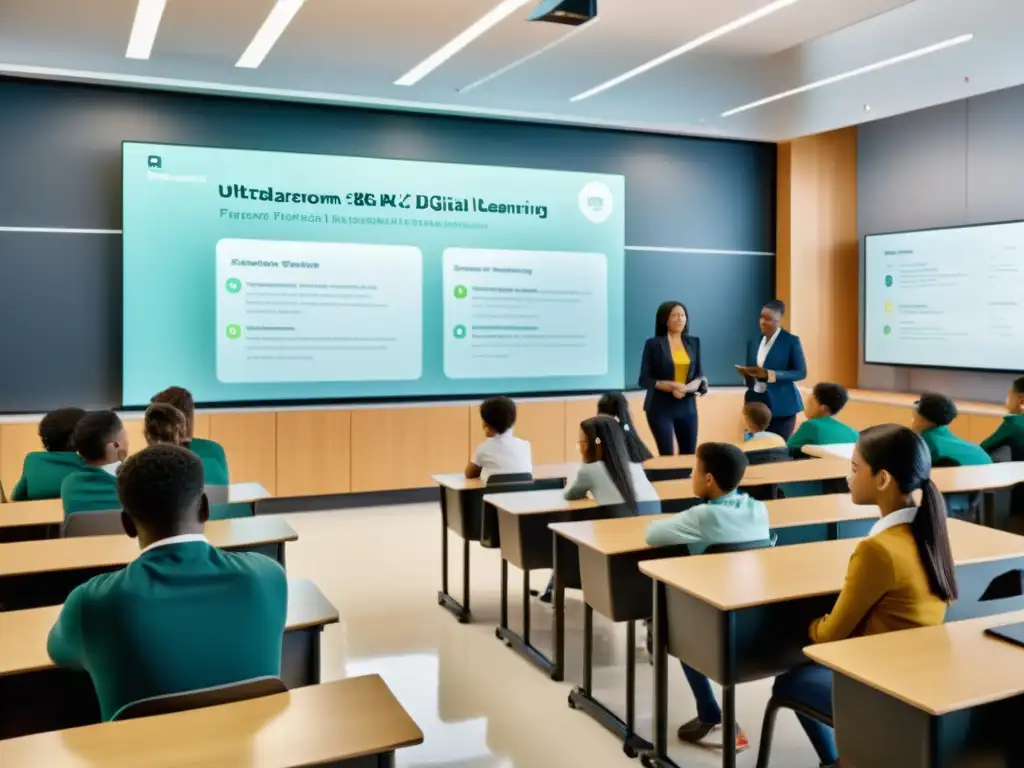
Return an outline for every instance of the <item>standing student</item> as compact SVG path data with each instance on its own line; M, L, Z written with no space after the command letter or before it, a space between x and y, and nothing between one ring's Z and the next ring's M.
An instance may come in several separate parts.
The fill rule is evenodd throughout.
M932 464L928 449L922 439L904 426L888 424L868 428L861 433L852 458L849 485L854 504L878 506L882 516L851 556L844 585L831 613L811 623L809 638L814 644L943 623L947 606L957 598L955 571L948 535L946 502L930 478ZM775 679L774 694L796 700L826 714L832 715L832 672L814 663L797 668ZM832 729L801 715L797 715L823 766L836 766L839 758ZM914 493L921 491L921 506L915 502Z
M929 450L933 465L950 464L960 466L992 464L992 459L981 446L969 442L955 435L948 426L958 415L957 408L953 400L939 393L924 393L916 403L911 425L911 429L922 438Z
M805 404L804 411L806 419L786 443L794 457L802 456L802 446L809 445L846 444L857 442L859 432L835 418L846 405L849 399L847 391L842 385L824 382L816 384Z
M723 443L702 443L697 450L697 462L692 478L694 493L704 502L669 518L653 521L647 529L645 537L647 544L654 546L690 545L703 551L709 545L769 540L770 534L767 506L737 489L748 464L746 456L737 446ZM697 704L698 717L680 726L677 733L679 740L697 744L722 723L722 714L709 681L705 675L684 664L683 669ZM749 747L748 738L737 724L736 749L741 752Z
M633 514L639 514L639 503L660 508L660 501L656 491L644 472L642 465L631 458L625 432L617 420L610 416L601 415L584 420L581 424L578 443L582 464L574 480L564 491L565 498L570 500L585 498L588 494L600 505L625 504Z
M698 419L696 396L707 391L707 385L703 373L699 338L689 334L688 312L681 302L669 301L659 305L655 320L655 335L645 342L640 367L639 386L647 391L644 404L647 419L660 455L672 455L677 444L679 454L694 454L697 445Z
M760 338L750 341L747 346L745 366L740 367L740 372L744 375L748 388L745 398L746 402L763 402L770 408L773 418L768 430L788 439L793 433L797 416L803 408L802 399L795 383L807 378L806 362L799 337L783 329L781 324L785 311L785 304L779 300L771 300L762 307L759 320Z
M40 422L38 432L44 450L32 452L25 457L21 476L11 493L11 501L53 499L60 498L61 483L69 474L83 466L82 460L75 450L73 442L74 429L86 412L79 408L62 408L46 414Z
M127 459L118 478L118 492L123 506L122 521L127 535L140 541L141 555L122 570L94 577L72 591L47 639L48 654L58 667L87 672L97 693L103 720L112 720L124 706L144 699L279 675L287 607L287 577L278 563L260 554L224 552L210 545L202 532L209 513L201 460L183 447L156 444Z
M227 486L230 482L228 464L225 452L222 446L214 440L194 437L195 401L190 391L182 387L174 386L159 393L151 399L151 403L165 403L173 406L185 415L187 426L187 441L184 445L199 457L203 464L207 484L213 486Z
M61 486L60 496L62 500L65 517L75 513L116 510L121 507L117 494L116 475L122 461L128 456L128 436L119 417L113 411L94 411L87 414L80 419L73 432L73 441L79 455L83 462L83 466L66 477Z
M188 442L187 420L183 413L172 405L165 403L153 403L147 409L144 416L144 435L148 445L167 444L185 447Z
M517 474L532 474L532 460L530 443L515 436L512 431L516 421L516 407L514 401L504 395L485 399L479 408L483 429L486 439L478 445L472 458L465 469L465 477L470 478L481 478L486 483L492 475Z
M744 404L742 413L745 427L743 451L748 452L785 447L786 441L778 434L768 431L772 418L772 413L768 406L760 402L748 402Z
M632 419L628 401L624 394L620 392L611 392L605 394L599 399L597 407L598 414L610 416L616 419L625 433L630 462L642 463L652 458L653 455L638 434Z
M1014 460L1024 460L1024 375L1012 383L1007 394L1006 403L1007 414L997 430L989 437L981 443L981 448L990 454L1004 447L1010 447Z

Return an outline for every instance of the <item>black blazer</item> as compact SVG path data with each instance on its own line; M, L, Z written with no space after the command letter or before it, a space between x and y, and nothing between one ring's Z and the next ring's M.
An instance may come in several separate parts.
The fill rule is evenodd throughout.
M638 385L647 391L644 406L645 411L662 405L674 406L681 402L670 392L664 392L656 389L656 381L675 380L675 366L667 336L656 336L647 339L643 351ZM682 343L688 354L690 361L686 384L703 376L699 337L683 334ZM694 395L688 395L683 399L690 399Z
M753 393L754 380L747 377L748 394L746 399L765 402L771 408L773 417L784 418L798 414L803 408L802 398L796 384L807 377L806 362L799 337L783 329L766 357L764 367L775 372L777 381L766 384L766 393ZM746 365L756 367L761 336L747 342Z

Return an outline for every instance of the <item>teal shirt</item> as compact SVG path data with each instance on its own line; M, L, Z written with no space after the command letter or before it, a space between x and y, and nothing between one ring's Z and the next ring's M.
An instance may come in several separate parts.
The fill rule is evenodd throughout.
M224 486L229 485L229 471L225 452L222 446L217 442L200 438L193 438L188 446L191 451L201 459L204 470L205 485Z
M203 541L167 544L148 551L120 571L97 576L72 591L47 639L47 651L58 667L87 672L92 679L104 721L112 719L121 708L140 699L233 683L261 676L280 676L283 636L287 611L287 578L279 564L260 554L223 552Z
M825 416L804 421L797 430L787 441L787 446L795 457L802 454L801 448L806 445L819 445L856 443L860 434L854 429L832 416Z
M83 465L80 469L69 474L62 483L60 493L66 518L73 513L100 511L120 510L121 506L117 493L116 477L102 467Z
M24 459L22 474L11 495L11 501L23 501L61 498L61 486L65 478L74 471L83 468L84 463L76 452L56 452L36 451L28 454Z
M669 546L679 544L711 545L763 540L771 538L766 505L735 489L730 493L683 511L669 518L652 521L645 535L646 544L653 546Z
M991 464L992 460L982 447L962 439L952 433L948 426L938 426L924 431L920 433L930 452L933 464L945 461L951 461L960 466L965 466Z
M1013 457L1024 455L1024 414L1009 414L1004 417L998 429L988 438L981 443L981 448L990 454L1003 447L1009 447Z

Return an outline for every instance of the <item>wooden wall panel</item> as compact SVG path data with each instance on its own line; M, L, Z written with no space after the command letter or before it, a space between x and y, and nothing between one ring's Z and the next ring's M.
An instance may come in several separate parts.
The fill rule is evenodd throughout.
M740 390L730 390L723 392L713 393L698 399L699 426L698 437L699 442L727 442L736 443L742 441L744 432L742 414L744 392Z
M128 435L129 453L132 454L140 451L147 446L144 433L144 419L140 417L129 418L122 415L122 422Z
M43 450L38 435L38 423L32 423L15 423L5 424L0 427L0 479L8 498L21 475L25 455L34 451Z
M351 490L351 411L282 411L277 414L276 464L277 468L277 496L320 495L346 493Z
M352 470L351 485L354 492L426 487L433 485L431 474L453 472L463 469L470 457L466 447L470 444L470 408L463 405L408 408L391 408L356 410L352 412ZM480 440L472 440L474 446Z
M871 426L886 423L896 423L909 427L912 411L909 406L901 405L893 405L875 402L866 402L851 400L838 416L840 420L859 431Z
M517 401L517 419L514 433L519 437L530 441L533 464L563 463L566 459L564 439L566 412L566 401ZM475 415L479 420L479 411L475 410Z
M974 414L967 414L959 418L967 418L969 422L969 432L967 439L973 442L980 443L994 433L999 427L1003 420L1003 416Z
M210 424L211 414L196 414L194 418L194 422L193 426L194 430L194 437L209 439L210 437Z
M220 442L226 453L232 482L259 482L272 494L277 494L277 471L276 426L277 414L273 412L241 412L237 413L216 413L210 415L210 439Z
M579 437L579 426L582 421L593 416L597 415L597 407L598 397L567 400L565 406L564 431L564 461L572 462L580 460L578 443ZM631 406L633 418L637 418L637 411ZM653 440L648 444L654 452ZM639 420L643 421L642 410L639 414ZM646 434L640 431L642 437ZM642 427L646 429L645 422Z

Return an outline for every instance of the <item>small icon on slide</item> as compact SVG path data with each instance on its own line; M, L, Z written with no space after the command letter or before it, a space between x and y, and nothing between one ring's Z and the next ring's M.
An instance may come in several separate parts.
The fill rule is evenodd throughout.
M229 278L226 282L225 287L228 293L236 294L240 292L242 288L242 284L239 278Z
M453 336L457 339L461 339L465 338L467 331L464 325L458 324L453 329Z
M240 326L236 324L229 324L226 328L226 337L233 340L241 338L242 334L242 330Z
M162 158L157 155L149 155L147 161L149 169L162 169Z
M468 293L468 289L463 285L456 285L453 292L456 299L464 299Z
M884 334L888 336L889 335L890 335L892 331L891 326L887 325L885 325L883 329Z
M886 287L891 287L893 284L893 279L892 275L886 275L885 278L885 283Z
M892 301L886 301L884 305L885 311L887 313L892 313L894 310L894 305Z

